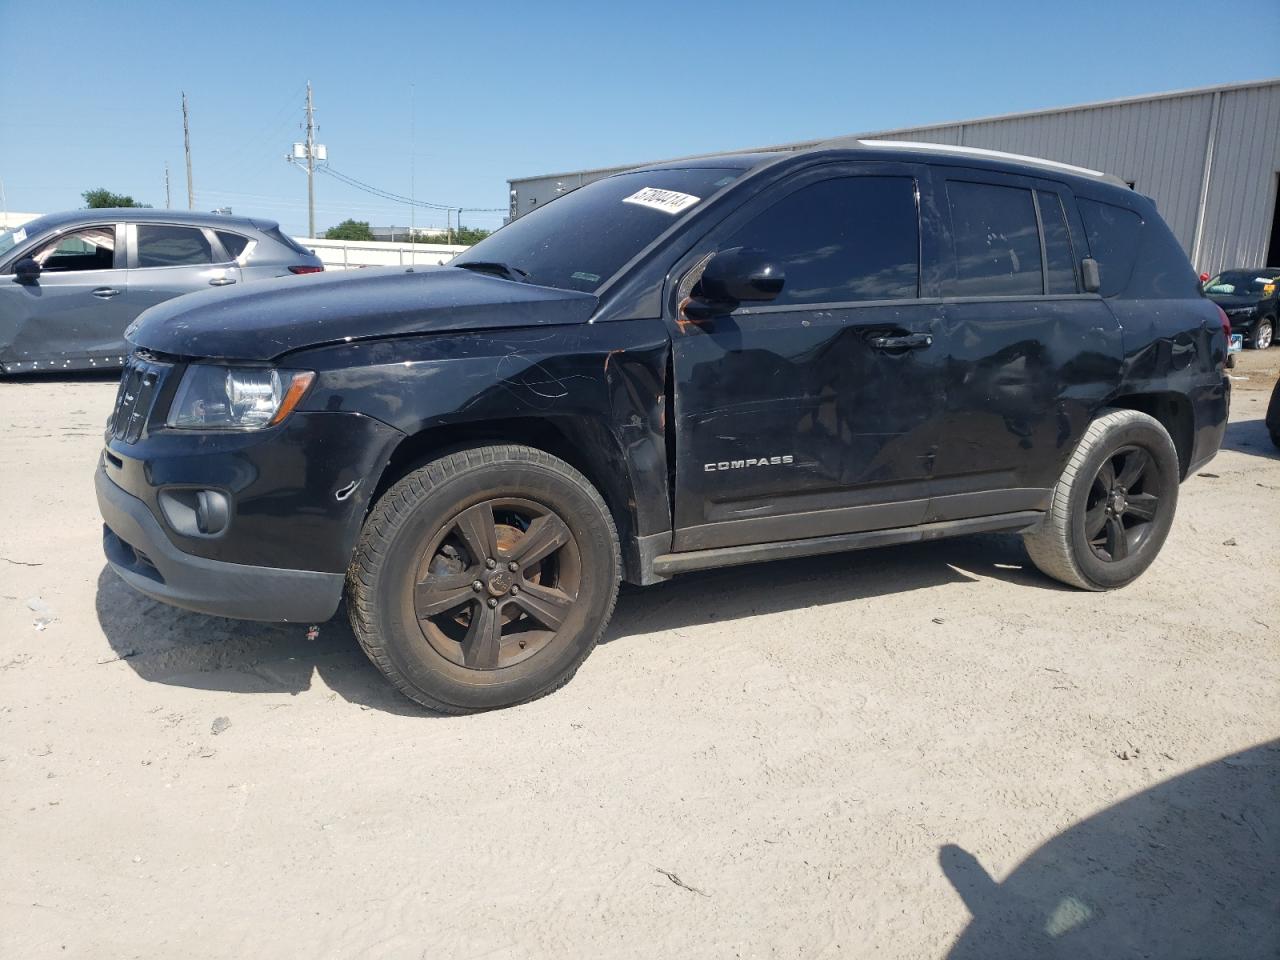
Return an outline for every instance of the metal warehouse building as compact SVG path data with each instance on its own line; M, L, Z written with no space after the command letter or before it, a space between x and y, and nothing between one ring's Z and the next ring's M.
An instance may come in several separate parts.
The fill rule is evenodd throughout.
M1115 174L1154 200L1198 270L1212 273L1230 266L1280 265L1280 79L1218 86L995 117L851 135L744 150L791 150L847 144L858 139L916 140L997 150L1051 159ZM641 165L630 165L511 179L511 217L519 216L584 183Z

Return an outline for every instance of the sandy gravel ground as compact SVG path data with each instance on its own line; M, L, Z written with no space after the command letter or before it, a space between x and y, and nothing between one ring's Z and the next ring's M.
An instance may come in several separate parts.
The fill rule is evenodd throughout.
M469 718L429 717L396 695L363 659L343 621L331 621L310 641L303 626L258 626L182 613L136 596L104 568L90 480L115 384L105 380L0 382L0 956L15 958L887 957L1275 957L1280 950L1280 583L1280 462L1260 422L1280 352L1243 355L1225 451L1184 489L1173 533L1157 565L1138 584L1111 596L1065 590L1031 570L1016 538L988 537L687 576L651 590L626 590L606 640L564 691L526 707Z

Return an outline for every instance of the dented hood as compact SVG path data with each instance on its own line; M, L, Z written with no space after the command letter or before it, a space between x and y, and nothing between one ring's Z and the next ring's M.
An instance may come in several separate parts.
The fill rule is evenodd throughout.
M455 267L373 268L369 269L280 278L247 285L233 291L215 290L179 297L146 310L126 331L126 339L136 347L183 357L269 361L295 350L338 342L440 332L583 323L591 316L598 300L591 294L526 284Z

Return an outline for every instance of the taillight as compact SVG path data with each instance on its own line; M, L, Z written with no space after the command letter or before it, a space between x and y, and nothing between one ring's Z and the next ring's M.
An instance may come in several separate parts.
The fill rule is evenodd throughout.
M310 274L323 272L324 268L322 265L295 265L287 267L291 274Z
M1230 320L1224 309L1219 306L1218 308L1223 329L1226 340L1229 348L1232 332L1232 328Z

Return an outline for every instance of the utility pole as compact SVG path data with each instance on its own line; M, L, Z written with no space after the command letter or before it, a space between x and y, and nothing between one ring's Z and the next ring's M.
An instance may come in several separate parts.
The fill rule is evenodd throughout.
M308 186L309 237L315 238L314 187L315 151L312 88L308 80L306 98L306 151Z
M182 105L184 136L184 148L186 164L188 207L189 211L194 209L194 196L191 157L189 138L189 126L187 100L184 92L182 92Z
M165 204L165 209L172 209L170 185L170 174L168 164L166 160L164 167Z

